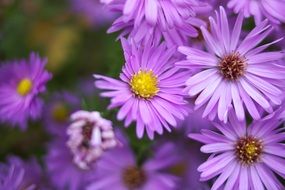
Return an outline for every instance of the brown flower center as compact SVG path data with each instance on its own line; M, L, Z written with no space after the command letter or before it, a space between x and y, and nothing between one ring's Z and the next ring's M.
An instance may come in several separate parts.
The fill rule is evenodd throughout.
M229 80L235 80L244 75L244 74L246 70L246 66L247 66L245 58L243 57L238 53L233 53L223 57L220 61L218 65L218 68L223 76L225 78Z
M144 171L139 168L135 166L131 166L127 168L123 171L123 181L126 186L129 190L132 190L140 187L144 184L146 180L146 176L144 172Z
M92 138L93 128L94 124L89 122L87 124L83 126L82 131L83 138L82 145L83 147L88 148L89 148L90 144L91 136Z
M262 142L254 137L249 136L239 139L239 140L236 145L236 154L238 158L242 163L247 164L252 164L258 161L258 160L263 149Z

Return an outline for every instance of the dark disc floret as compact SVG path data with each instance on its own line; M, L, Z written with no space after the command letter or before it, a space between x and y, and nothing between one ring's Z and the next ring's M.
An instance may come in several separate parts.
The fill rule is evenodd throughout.
M246 66L247 66L245 58L244 58L238 53L234 52L221 58L219 63L218 66L219 70L223 77L229 80L235 80L243 76L246 70Z
M93 123L88 122L83 126L82 130L82 134L83 138L82 143L82 147L87 148L89 148L89 144L92 137L92 136L94 125Z
M131 166L127 168L123 171L123 181L124 183L128 188L130 190L136 189L140 187L144 184L146 180L146 176L145 172L141 169L135 166Z
M258 161L262 152L263 147L261 141L253 137L249 136L246 137L242 138L241 137L238 141L236 145L236 153L237 157L242 163L247 164L252 164Z

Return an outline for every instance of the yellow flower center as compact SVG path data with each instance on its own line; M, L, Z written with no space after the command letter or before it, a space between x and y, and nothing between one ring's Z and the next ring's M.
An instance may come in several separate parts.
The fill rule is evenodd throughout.
M68 118L69 114L69 112L66 106L62 104L56 104L53 109L52 111L52 115L55 121L60 122L66 122Z
M131 80L130 83L131 88L133 92L134 93L138 96L142 98L147 98L145 99L151 98L156 95L159 89L157 86L158 86L157 78L151 70L147 71L144 71L140 70L139 72L133 75Z
M255 143L253 142L248 144L247 144L245 148L246 153L251 156L255 155L258 149Z
M32 89L33 85L31 80L27 78L22 79L18 84L17 89L18 94L22 96L26 96Z

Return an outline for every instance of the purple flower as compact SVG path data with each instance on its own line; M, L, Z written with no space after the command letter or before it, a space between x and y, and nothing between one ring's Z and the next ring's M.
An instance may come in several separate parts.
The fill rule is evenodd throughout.
M199 26L204 23L199 19L195 17L196 9L207 5L196 0L185 0L181 1L173 0L100 0L107 4L112 10L122 15L119 18L115 20L112 26L108 31L109 33L122 30L122 35L130 34L130 35L136 42L140 42L143 40L147 41L154 36L164 37L168 44L172 45L183 44L186 42L188 37L196 37L198 34L194 26Z
M205 182L199 180L199 172L197 171L197 167L205 161L206 161L205 155L202 154L199 150L200 144L197 143L193 141L186 141L184 138L184 142L181 141L177 143L175 143L177 150L177 152L173 152L171 153L175 153L181 157L182 157L182 159L179 164L172 168L171 172L172 171L181 175L183 179L179 183L179 190L187 190L191 189L200 190L210 190L210 189L209 185Z
M68 140L67 144L71 151L74 155L74 163L78 165L82 169L90 169L90 164L96 160L102 155L104 151L114 148L118 143L115 137L111 121L109 121L101 117L99 112L89 112L81 110L76 112L71 115L72 124L68 127L67 132L69 136L69 140Z
M203 130L201 134L194 134L188 135L194 139L203 142L205 145L200 148L202 152L212 154L208 160L198 167L198 171L202 172L201 175L201 180L204 181L217 177L217 178L212 187L212 190L220 189L230 190L234 189L251 190L274 189L278 190L284 188L275 175L285 178L285 158L284 142L285 138L284 131L284 127L279 128L281 121L279 113L274 113L265 118L253 122L250 126L246 126L245 122L238 121L234 114L230 115L229 124L215 123L215 125L219 132L208 130Z
M70 150L66 145L66 138L57 138L49 144L48 149L49 150L47 155L45 158L45 162L47 169L48 175L50 179L52 185L57 189L76 190L80 189L84 189L84 188L86 184L86 178L89 171L90 170L85 170L81 169L74 163L73 159L73 155Z
M9 190L7 189L20 190L18 189L32 190L37 189L42 187L42 183L41 185L42 180L41 169L35 159L25 162L18 158L18 157L10 156L6 164L2 163L0 165L0 190Z
M161 147L161 143L173 143L175 148L175 149L168 153L172 155L177 155L179 158L176 165L172 166L170 171L182 178L179 182L179 185L177 189L182 190L187 190L191 189L200 190L209 190L210 188L208 184L204 182L199 181L199 173L197 170L198 166L206 160L206 156L199 151L200 143L193 141L189 141L188 134L191 132L197 132L203 129L209 129L213 128L212 123L201 117L201 113L194 112L189 114L184 121L180 123L176 131L168 136L164 136L158 143L158 149L160 145Z
M193 69L193 75L186 82L187 88L185 89L191 97L197 97L195 101L195 109L203 108L203 117L207 116L213 120L217 115L220 120L226 122L228 117L228 109L233 106L239 120L245 120L245 108L254 119L260 119L261 110L272 112L275 105L280 105L284 96L282 89L284 87L285 69L278 61L284 57L284 53L280 51L262 52L272 44L281 40L281 39L259 46L258 45L271 31L273 28L264 21L256 27L240 42L240 36L243 18L241 14L239 15L231 33L224 8L221 7L216 19L210 18L210 34L203 25L201 28L208 52L197 49L183 46L179 47L179 51L187 56L186 60L181 61L176 64L182 68Z
M128 190L132 189L141 190L159 189L168 190L176 190L179 179L175 176L165 171L177 162L177 155L168 155L175 147L170 143L165 144L155 151L154 157L149 158L141 165L137 164L135 155L127 144L125 144L121 147L115 148L106 153L99 159L93 172L89 177L90 183L86 190L92 190L96 189L105 190L113 189L120 190ZM120 138L120 142L126 142L126 140L121 140Z
M41 115L41 111L43 103L41 99L37 96L46 90L45 86L48 80L50 80L52 76L44 68L47 61L46 59L41 59L38 54L32 53L31 52L29 60L21 60L9 62L0 68L0 74L1 78L0 83L0 120L4 122L8 122L14 125L19 125L22 129L26 129L28 118L37 119Z
M266 18L273 22L277 24L280 24L281 22L285 23L285 16L284 12L285 6L285 1L281 0L250 0L242 1L242 2L238 0L229 0L228 5L229 8L233 9L235 13L243 13L244 17L254 16L255 21L256 23L260 23L264 18Z
M12 166L8 166L5 168L4 166L0 166L0 173L1 171L0 178L0 190L15 189L19 189L21 188L21 184L23 180L23 176L25 175L25 170L19 166L11 165ZM35 188L33 184L29 185L31 186L24 187L28 190L34 190Z
M99 75L94 75L98 80L95 82L96 88L108 90L100 95L104 97L111 97L111 103L109 108L121 107L117 115L117 119L121 120L125 119L125 126L129 126L134 119L137 122L136 131L138 137L142 138L145 129L150 138L153 139L155 131L156 133L163 134L163 127L169 131L172 129L168 125L174 126L178 125L176 119L183 119L187 113L186 102L183 98L182 88L189 73L182 71L174 66L173 54L175 53L175 48L167 49L165 44L156 45L148 43L145 47L141 46L137 47L133 42L129 42L122 38L122 44L126 62L122 70L120 77L121 81Z
M198 132L202 129L209 129L213 128L213 127L212 123L208 120L202 117L202 113L199 109L199 111L192 112L184 119L186 120L181 121L177 128L181 131L179 132L183 132L185 136L188 140L187 134L188 135L189 133Z
M105 25L109 23L115 18L115 14L103 7L105 6L101 4L99 0L70 0L72 9L77 13L80 14L82 14L88 22L98 28Z
M45 105L44 123L47 130L50 134L60 136L66 136L66 130L69 124L69 122L70 114L77 110L79 110L80 106L80 102L79 98L72 94L68 92L60 92L52 95L50 101Z

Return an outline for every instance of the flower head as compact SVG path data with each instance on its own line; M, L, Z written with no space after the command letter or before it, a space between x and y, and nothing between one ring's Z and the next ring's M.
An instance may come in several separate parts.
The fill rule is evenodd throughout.
M180 45L184 44L189 36L196 37L198 34L195 27L202 25L204 23L199 19L195 17L196 13L196 9L208 5L195 0L186 0L182 1L170 0L100 0L107 4L112 10L122 15L119 18L115 20L112 26L107 32L115 32L123 29L122 35L130 34L131 37L137 42L144 40L148 41L150 36L163 36L168 44Z
M284 119L280 119L280 113L279 111L258 121L254 121L250 126L246 126L245 122L241 122L236 119L235 115L230 113L230 120L227 124L219 123L215 124L219 132L204 129L201 134L190 134L190 137L205 144L200 150L205 153L212 153L211 157L197 169L201 172L201 180L205 181L218 176L212 187L213 190L221 188L222 189L245 189L249 190L260 189L285 189L277 179L276 174L284 178L285 174L285 159L284 142L285 138L284 131L284 127L278 128Z
M254 16L255 21L257 24L261 22L264 18L266 18L275 23L280 24L281 22L285 23L285 15L283 11L284 11L285 7L285 2L281 0L258 0L260 1L254 0L250 0L239 2L241 1L235 0L229 0L228 3L228 7L232 9L236 13L243 13L244 17Z
M126 62L123 68L120 76L121 80L117 80L107 77L99 75L94 75L97 80L95 84L97 88L107 90L107 92L102 93L102 97L111 97L111 103L109 108L121 107L117 117L120 120L125 119L125 126L128 126L134 119L137 123L137 136L142 137L145 129L150 138L153 138L155 132L162 134L164 128L170 131L169 125L174 126L178 125L176 119L183 119L187 113L186 102L183 98L184 95L182 91L184 81L189 74L188 72L179 69L174 66L173 54L175 53L175 48L167 49L165 44L156 45L149 43L145 46L137 46L132 42L122 39L122 43Z
M54 94L53 94L48 102L45 106L45 111L44 118L43 116L45 126L48 132L53 135L62 136L66 136L66 130L69 124L69 119L71 114L80 108L80 102L79 98L72 94L68 92L59 92Z
M94 27L98 28L105 25L109 23L115 18L115 14L111 12L104 8L104 4L103 6L100 2L100 0L68 0L70 1L72 10L77 13L84 16L84 17L88 23L88 24L92 24Z
M185 120L180 122L176 130L170 135L166 135L159 139L155 144L158 149L165 144L171 143L176 147L167 154L170 155L177 155L177 159L176 164L171 167L169 171L181 178L177 189L182 190L189 190L189 188L197 190L208 190L210 189L208 184L199 180L199 173L197 170L198 166L203 163L206 159L206 155L199 151L201 144L194 141L193 140L189 141L188 135L189 133L200 132L201 128L206 129L212 129L213 127L212 123L205 119L201 118L201 113L197 112L193 112L188 115Z
M45 86L47 81L51 79L51 74L45 70L46 59L41 59L36 53L31 53L29 60L24 60L12 61L11 63L3 65L0 69L0 74L1 78L0 83L0 121L8 122L15 125L19 125L22 129L26 128L27 121L30 117L32 119L36 119L41 115L42 102L38 95L45 91Z
M169 168L177 162L177 155L168 155L175 148L172 143L167 143L157 149L152 157L148 159L140 165L137 164L135 155L129 146L126 140L119 138L120 142L125 142L123 146L115 148L104 154L97 162L95 170L91 174L89 178L90 183L87 187L87 190L99 189L102 190L108 190L114 188L122 190L143 190L156 189L173 190L177 189L178 180L180 180L175 176L170 174L167 170Z
M68 127L67 132L69 136L69 140L68 140L67 144L71 151L74 155L74 161L80 168L85 169L89 169L90 164L101 156L103 152L109 149L113 148L118 144L115 136L111 122L101 117L99 112L77 111L71 115L72 124Z
M49 144L48 149L48 153L45 158L45 162L47 169L48 176L50 180L52 186L56 189L62 189L73 190L84 189L86 184L86 179L87 175L90 170L84 170L80 168L74 163L73 159L73 155L69 148L66 145L66 138L64 137L59 138L57 137Z
M40 167L38 163L37 163L35 159L30 160L26 162L23 161L17 157L13 156L11 156L7 159L7 163L0 163L0 190L4 190L11 189L15 190L22 189L33 190L39 188L41 188L43 184L41 184L42 180L41 172L42 172Z
M185 89L191 97L197 97L195 101L195 109L203 108L203 117L207 116L212 120L218 115L219 120L227 122L228 116L228 110L233 106L239 120L245 120L245 108L254 119L260 119L262 111L272 112L275 105L280 105L283 99L284 95L283 91L284 87L285 69L278 61L284 57L283 51L262 52L272 44L282 40L280 39L270 43L259 46L257 45L271 32L272 27L265 21L256 27L240 42L240 37L243 18L241 14L238 17L231 33L230 30L227 17L224 8L220 7L220 13L216 12L216 19L209 17L211 34L203 25L201 29L208 51L204 51L197 49L183 46L179 47L179 51L187 56L186 59L176 64L182 68L187 68L193 71L193 75L186 82L187 88Z

